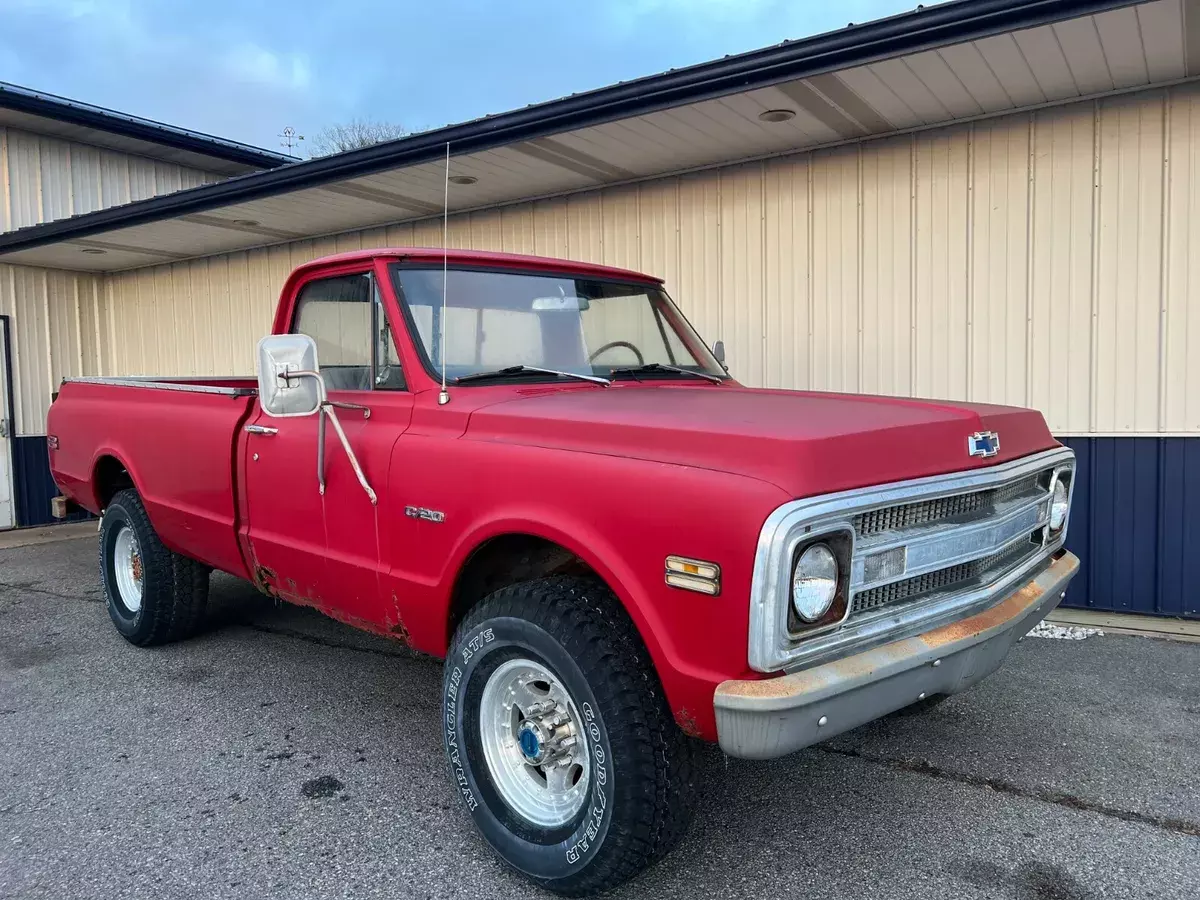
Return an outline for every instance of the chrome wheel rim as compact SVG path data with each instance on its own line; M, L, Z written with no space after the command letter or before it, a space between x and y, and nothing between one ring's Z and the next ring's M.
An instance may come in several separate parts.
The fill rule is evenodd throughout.
M142 606L143 583L143 569L139 546L133 531L127 526L122 525L115 538L113 554L115 578L120 601L130 613L137 613Z
M583 808L591 775L582 719L571 696L552 672L541 664L527 659L513 659L501 664L485 683L480 704L480 734L483 753L494 785L500 796L513 811L537 826L549 828L568 824Z

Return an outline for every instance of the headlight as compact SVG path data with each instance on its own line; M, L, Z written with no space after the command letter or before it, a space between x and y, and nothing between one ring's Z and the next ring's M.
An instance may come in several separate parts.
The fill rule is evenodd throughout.
M817 622L827 613L837 594L839 575L837 561L831 549L823 542L811 546L804 551L797 562L792 576L792 603L795 611L802 621L809 623Z
M1065 526L1069 509L1069 483L1065 472L1056 472L1054 478L1051 493L1051 501L1049 515L1049 528L1052 533L1060 532Z

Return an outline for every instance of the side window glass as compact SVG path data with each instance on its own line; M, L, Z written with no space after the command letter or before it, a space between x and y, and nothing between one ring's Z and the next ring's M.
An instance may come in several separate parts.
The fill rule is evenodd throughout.
M394 338L383 305L377 283L373 291L373 301L375 332L375 365L374 386L378 389L405 390L406 387Z
M309 335L316 342L321 373L329 390L371 390L373 297L372 281L369 274L364 273L317 280L306 284L300 291L291 331Z

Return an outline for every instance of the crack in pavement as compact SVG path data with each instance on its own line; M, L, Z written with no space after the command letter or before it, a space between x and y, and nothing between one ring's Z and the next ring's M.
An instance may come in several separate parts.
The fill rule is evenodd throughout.
M67 594L37 587L38 582L20 582L14 583L0 582L0 590L8 590L38 594L58 599L73 601L81 600L88 603L103 602L101 597L93 596L87 596L81 593Z
M873 755L854 748L841 748L823 745L812 748L828 754L844 756L900 771L908 772L976 787L983 787L1024 799L1031 799L1071 809L1099 814L1122 821L1146 825L1164 831L1200 838L1200 823L1178 818L1134 811L1111 806L1054 790L1021 786L1001 778L966 774L942 768L925 759L898 759Z

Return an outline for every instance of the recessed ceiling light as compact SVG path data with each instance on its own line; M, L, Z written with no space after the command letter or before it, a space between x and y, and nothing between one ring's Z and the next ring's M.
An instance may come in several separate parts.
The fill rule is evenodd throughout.
M257 220L247 219L237 219L232 221L233 223L240 226L249 227L255 227L260 224Z
M449 181L457 185L471 185L477 183L478 179L477 177L466 175L449 176Z
M774 109L772 110L767 110L759 114L758 118L762 121L772 123L777 123L792 120L795 116L795 111L788 109Z
M82 253L95 255L107 253L105 249L92 247L85 247L81 249Z

